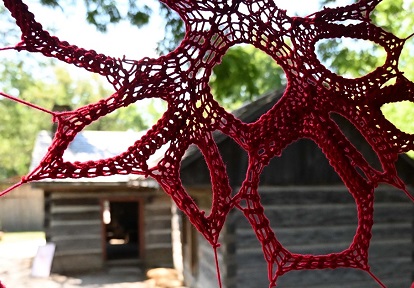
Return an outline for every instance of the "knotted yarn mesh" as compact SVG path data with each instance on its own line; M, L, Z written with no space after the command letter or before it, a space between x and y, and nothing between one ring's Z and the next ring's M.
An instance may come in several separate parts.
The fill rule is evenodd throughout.
M9 49L39 53L102 75L113 85L114 93L96 103L90 104L72 111L52 112L1 92L1 95L51 114L58 127L51 146L38 167L22 178L21 182L2 193L6 193L20 184L49 178L56 179L107 176L117 174L133 174L149 176L155 179L216 251L219 245L218 238L230 209L240 209L252 226L261 245L268 267L269 287L275 286L277 278L291 270L337 268L357 268L367 271L380 285L384 286L369 270L368 255L373 219L374 189L381 183L388 183L402 190L414 201L396 171L395 163L399 154L414 149L414 136L399 130L384 117L380 109L383 104L405 100L414 101L414 84L405 77L398 67L400 54L407 39L401 39L370 22L370 14L381 0L363 0L351 5L335 8L327 8L306 17L290 17L271 0L161 0L168 6L177 12L185 23L186 33L180 45L168 55L154 59L146 58L134 61L114 58L75 46L45 32L22 0L4 0L5 5L15 19L22 32L21 42ZM358 224L354 238L346 250L326 255L310 255L291 253L278 240L267 219L258 192L259 178L264 168L272 158L278 157L289 144L301 138L311 139L319 146L354 198L358 213ZM271 56L286 74L287 86L283 96L273 107L253 123L244 123L221 107L214 99L208 83L213 67L219 63L229 48L240 43L250 44ZM168 103L168 109L155 125L126 151L112 158L86 162L68 162L63 160L63 154L76 135L92 122L114 111L143 99L159 97ZM315 53L315 45L320 40L343 37L367 40L383 47L387 55L384 65L364 76L354 79L348 79L334 73L321 64ZM186 192L180 180L180 163L189 145L197 145L209 168L213 194L211 212L207 216ZM232 193L225 165L212 135L216 130L230 137L248 153L249 161L245 180L237 193ZM375 151L382 165L382 170L374 169L353 145L331 118L331 114L340 114L356 127ZM165 145L169 148L155 167L148 167L148 158Z

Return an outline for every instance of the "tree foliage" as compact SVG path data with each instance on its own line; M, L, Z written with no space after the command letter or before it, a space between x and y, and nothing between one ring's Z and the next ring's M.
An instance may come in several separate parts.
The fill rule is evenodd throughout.
M213 68L213 74L210 80L210 85L214 96L219 101L227 108L232 109L265 93L282 87L285 81L283 71L270 56L250 45L236 46L229 50L223 58L221 64Z
M234 109L247 100L251 100L260 95L264 92L281 87L283 79L282 70L276 65L272 59L261 52L250 47L238 46L228 51L222 60L222 64L215 67L213 73L210 83L212 88L212 92L223 105L230 109ZM91 0L85 0L86 14L86 20L100 31L106 31L108 25L124 20L128 21L133 25L140 27L148 23L153 12L148 5L136 5L137 1ZM173 11L159 1L159 10L165 22L165 28L164 39L158 43L157 50L159 54L164 54L168 53L177 47L185 34L185 29L184 24L176 12ZM54 7L62 7L68 4L67 0L40 0L43 4ZM71 1L72 5L76 5L77 1Z
M85 19L90 23L96 27L99 31L104 32L106 31L109 24L117 23L123 20L127 20L133 25L140 27L148 23L153 10L147 4L139 5L140 1L129 0L127 1L105 0L83 0L86 10ZM57 0L39 0L44 5L56 8L59 7L63 10L66 5L79 5L79 1Z
M87 79L75 78L67 71L60 66L56 66L52 75L39 77L37 71L46 66L50 66L50 62L40 63L37 70L29 67L23 58L17 61L11 60L3 61L0 71L0 90L14 95L48 109L52 109L54 105L69 105L76 108L110 95L111 91L106 89L96 76ZM230 49L222 59L222 63L214 68L210 81L211 90L215 98L227 108L232 109L243 103L271 90L281 88L285 81L283 71L272 59L259 50L249 45L239 45ZM8 100L0 98L0 134L3 141L0 142L0 178L23 174L27 172L34 141L37 132L42 129L50 130L51 126L50 115L40 112ZM386 55L384 49L374 43L338 39L321 40L318 44L318 57L328 68L341 75L348 77L358 77L368 73L383 63ZM85 19L103 33L109 25L125 20L136 26L140 27L148 23L153 12L150 2L130 0L85 0L81 2L77 0L39 0L42 4L62 9L68 5L85 5L86 11ZM412 14L414 10L414 0L383 0L372 13L372 21L378 25L402 38L407 37L413 33L414 21ZM90 125L87 129L100 130L111 130L144 129L162 113L159 103L146 108L139 103L118 110ZM158 54L165 54L177 47L185 34L184 24L175 12L160 3L159 10L165 20L165 38L158 45ZM384 105L382 109L387 118L403 131L414 132L414 119L411 113L414 103L400 103ZM411 61L414 57L414 39L407 39L406 46L401 56L399 67L410 80L414 81L414 66ZM19 35L13 21L5 21L8 12L0 5L0 16L2 20L0 34L3 47L16 42L12 35ZM334 0L322 0L321 5L333 4ZM19 153L16 158L15 151Z
M7 60L2 63L5 68L0 70L0 76L1 90L49 110L53 110L54 105L69 106L75 108L91 103L108 96L111 92L99 80L96 75L89 79L78 79L71 76L68 71L59 66L54 67L53 77L37 77L38 73L28 73L23 61ZM52 120L50 115L1 97L0 99L0 133L2 140L0 144L0 179L27 173L31 158L31 154L36 136L40 130L52 131ZM117 130L130 130L140 131L148 127L142 117L142 111L138 110L136 106L132 105L115 111L90 125L86 129L93 130Z
M342 39L331 39L320 43L318 47L318 54L322 62L335 72L341 75L351 77L356 77L364 75L368 73L385 62L386 54L383 48L373 43L365 43L358 45L352 45ZM375 9L371 15L372 22L403 39L408 38L399 60L399 68L409 80L414 81L414 65L412 65L414 57L414 39L412 36L414 32L414 19L413 15L414 7L414 0L383 0ZM394 124L399 129L406 132L414 133L414 103L407 101L386 104L381 108L384 116ZM329 4L335 1L329 0L324 0L322 4Z

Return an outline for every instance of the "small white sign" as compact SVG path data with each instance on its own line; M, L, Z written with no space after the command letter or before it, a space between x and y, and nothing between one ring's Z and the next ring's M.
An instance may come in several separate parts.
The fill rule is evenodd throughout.
M32 264L31 276L36 277L42 278L46 278L50 276L51 268L54 255L56 246L54 243L47 243L46 245L40 246L39 245L38 250Z

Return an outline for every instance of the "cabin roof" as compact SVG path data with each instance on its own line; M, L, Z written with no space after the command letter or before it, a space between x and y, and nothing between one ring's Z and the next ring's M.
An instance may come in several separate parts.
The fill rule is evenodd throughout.
M127 131L89 131L85 130L78 133L65 151L63 157L64 161L73 162L77 161L80 162L94 161L102 159L106 159L120 154L125 151L145 134L146 131L139 132ZM137 180L144 180L144 176L130 175L113 175L91 178L67 179L46 179L41 182L57 182L61 183L65 182L112 183L125 183ZM44 130L38 133L32 155L32 159L30 169L31 171L39 165L42 159L46 154L52 142L52 133ZM158 150L156 154L151 157L147 162L150 167L155 165L162 156L165 151Z

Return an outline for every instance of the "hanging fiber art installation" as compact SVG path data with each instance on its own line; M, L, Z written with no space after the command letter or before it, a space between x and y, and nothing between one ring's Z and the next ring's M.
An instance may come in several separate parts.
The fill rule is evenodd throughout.
M103 100L67 112L53 112L2 92L2 96L51 114L57 125L57 131L47 153L39 165L18 183L0 194L5 194L21 184L49 178L57 179L105 176L117 174L137 174L154 178L217 252L219 234L231 209L240 209L246 217L260 242L268 268L269 287L274 287L278 278L292 270L336 268L356 268L367 271L382 287L386 287L371 271L367 260L373 222L374 189L381 183L387 183L401 189L414 202L413 197L397 174L395 165L398 155L414 149L414 136L400 131L382 115L380 107L386 103L408 100L414 102L414 83L409 81L398 68L400 54L407 39L401 39L372 23L369 16L381 0L362 0L350 5L336 8L327 8L306 17L290 17L271 0L161 0L165 4L178 13L185 24L186 34L180 45L169 54L155 59L145 58L136 61L114 58L75 46L49 34L21 0L2 0L22 31L21 41L13 47L2 48L42 54L104 76L113 87L114 93ZM292 253L279 242L266 217L258 191L259 178L264 168L272 158L280 156L283 150L292 142L303 138L311 139L319 146L354 198L357 207L358 225L352 243L343 251L326 255L312 255ZM215 101L208 84L213 67L219 63L230 47L240 43L250 44L271 56L286 74L287 86L283 96L273 107L253 123L245 123L226 111ZM168 103L168 109L153 127L123 153L112 158L86 162L68 162L63 160L63 154L76 135L91 123L119 108L124 107L143 99L159 97ZM354 79L345 78L330 71L320 63L315 52L315 44L321 40L342 37L367 40L382 46L387 55L384 65L364 76ZM207 216L186 192L180 180L180 163L189 145L196 145L202 153L209 168L213 195L211 212ZM237 193L233 195L224 163L212 135L213 131L219 131L231 138L248 153L249 161L245 180ZM339 114L351 122L360 132L376 153L382 165L382 170L374 169L353 145L331 118L332 113ZM150 168L147 164L149 157L166 145L168 149L156 166Z

